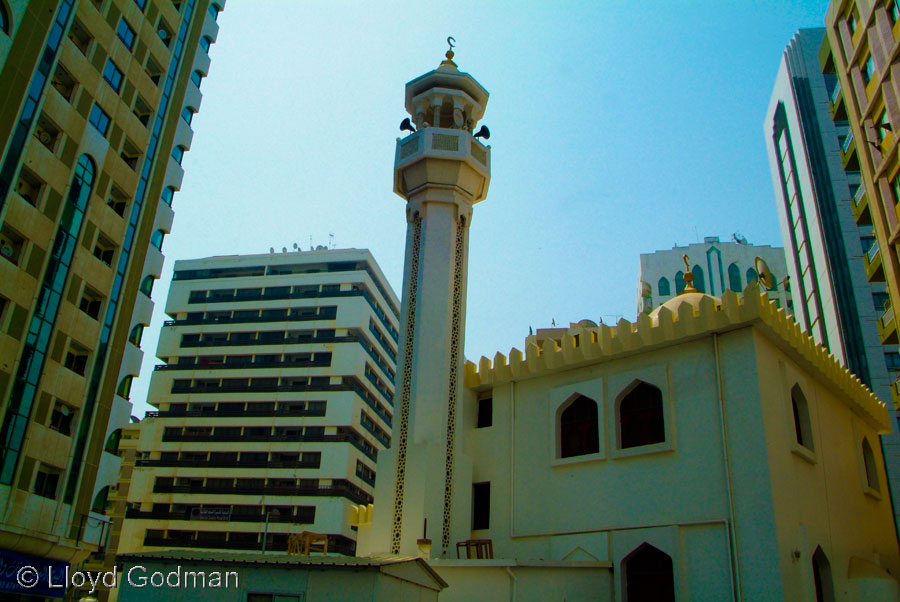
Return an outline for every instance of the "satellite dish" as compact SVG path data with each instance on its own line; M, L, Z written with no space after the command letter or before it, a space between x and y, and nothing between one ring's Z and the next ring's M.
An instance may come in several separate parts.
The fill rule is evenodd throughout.
M760 284L766 289L773 289L774 280L771 272L766 262L761 258L757 256L754 261L754 266L758 274Z

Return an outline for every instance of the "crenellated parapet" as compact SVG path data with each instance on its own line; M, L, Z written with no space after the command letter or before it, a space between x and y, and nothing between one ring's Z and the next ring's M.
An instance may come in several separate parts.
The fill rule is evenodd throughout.
M853 411L882 433L891 431L888 408L854 375L795 322L791 314L776 305L755 283L750 283L741 296L731 291L726 291L720 300L704 294L696 303L683 302L674 311L662 306L653 317L642 313L634 323L623 319L613 327L602 324L596 327L573 326L559 340L545 339L540 346L528 344L523 352L513 347L508 357L499 352L491 359L482 356L477 365L466 361L464 383L467 388L479 390L509 382L539 377L561 369L570 369L617 359L749 326L755 326L794 360L819 373L828 384L841 392Z

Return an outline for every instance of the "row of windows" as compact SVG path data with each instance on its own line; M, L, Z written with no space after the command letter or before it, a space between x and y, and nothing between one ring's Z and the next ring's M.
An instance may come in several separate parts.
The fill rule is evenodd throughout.
M148 518L178 520L198 520L248 522L264 522L268 513L268 521L272 523L285 522L296 522L313 523L315 519L315 513L316 507L312 505L292 506L217 504L153 503L152 508L149 512L141 512L137 505L128 505L126 518Z
M183 451L181 452L161 452L159 459L138 459L136 465L145 466L153 465L160 466L171 466L190 465L205 466L260 467L264 466L273 467L280 465L295 465L307 468L319 468L321 463L321 452L315 451L293 452L207 452Z
M727 271L728 273L729 289L739 293L743 291L743 287L741 271L737 264L733 262L729 266ZM693 285L699 292L706 292L706 286L704 278L704 271L699 265L695 265L691 271L694 276ZM658 296L662 297L671 295L671 281L665 277L661 277L657 284L657 292ZM676 290L676 294L681 293L684 289L686 285L683 271L678 271L674 278ZM745 273L746 283L757 282L759 278L755 268L748 268ZM776 289L774 283L779 281L774 273L773 276L773 286L770 290Z
M290 414L303 412L307 415L313 415L324 416L326 412L326 401L315 400L317 401L287 401L213 402L173 403L168 404L167 409L156 413L148 412L147 416L168 416L189 415L220 416L241 415L247 416L282 413Z

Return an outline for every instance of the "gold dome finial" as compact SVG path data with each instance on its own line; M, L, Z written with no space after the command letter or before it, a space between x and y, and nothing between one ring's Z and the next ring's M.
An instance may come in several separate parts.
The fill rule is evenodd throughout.
M685 271L683 277L686 286L683 290L679 295L700 292L700 291L693 287L692 283L694 278L694 276L690 268L689 261L689 257L686 253L683 256L683 261L685 265Z
M447 41L449 47L445 55L445 60L441 62L441 66L451 66L455 68L456 64L452 60L455 54L452 49L455 47L455 40L452 36L448 36Z

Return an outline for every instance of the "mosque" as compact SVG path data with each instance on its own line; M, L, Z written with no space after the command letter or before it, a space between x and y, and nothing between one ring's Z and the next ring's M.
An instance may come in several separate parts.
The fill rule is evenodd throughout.
M490 95L472 76L459 70L450 50L439 67L407 83L405 99L410 134L396 142L394 190L407 201L407 232L392 448L379 453L375 505L355 507L350 521L358 530L357 557L425 560L447 585L439 600L900 600L900 557L878 435L892 430L887 408L751 282L742 295L726 290L720 299L693 289L686 257L685 291L631 323L623 320L613 327L582 320L565 329L539 330L527 338L525 348L471 363L464 360L468 239L474 206L488 196L491 148L482 144L486 128L473 135Z

